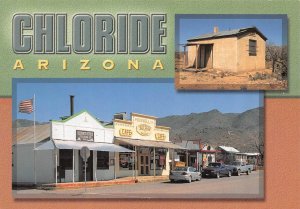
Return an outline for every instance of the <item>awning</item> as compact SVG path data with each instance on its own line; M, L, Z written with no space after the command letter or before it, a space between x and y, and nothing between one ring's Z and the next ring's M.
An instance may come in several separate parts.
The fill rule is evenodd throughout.
M218 150L200 150L200 152L205 153L216 153L221 151Z
M155 147L162 148L179 149L187 149L176 144L169 142L158 141L146 140L135 139L121 138L116 138L117 141L123 143L130 144L134 146L147 147Z
M35 150L54 150L55 146L52 140L50 140L46 142L35 148Z
M117 145L109 143L88 142L79 141L61 140L60 140L51 140L37 147L36 150L49 150L54 149L54 147L58 148L59 149L70 149L79 150L83 147L85 146L89 148L89 150L101 151L114 152L134 152L134 151Z

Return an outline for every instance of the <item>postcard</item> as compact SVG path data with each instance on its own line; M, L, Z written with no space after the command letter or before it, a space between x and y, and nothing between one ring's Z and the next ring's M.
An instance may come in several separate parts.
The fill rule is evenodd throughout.
M219 204L229 200L227 207L258 206L269 208L277 197L272 195L272 189L282 189L276 184L269 185L268 181L282 176L282 172L274 172L274 162L270 162L272 147L269 141L282 139L280 134L291 130L278 128L285 125L282 108L288 109L285 98L300 97L299 58L299 2L295 0L250 2L242 1L157 1L121 0L109 1L39 1L24 0L0 2L0 50L0 129L3 148L0 154L2 159L0 167L2 181L0 201L0 208L20 208L49 207L82 208L101 203L129 205L133 209L137 202L172 206L181 207L180 201L190 207L196 200L202 208L206 203ZM288 142L294 138L286 137Z

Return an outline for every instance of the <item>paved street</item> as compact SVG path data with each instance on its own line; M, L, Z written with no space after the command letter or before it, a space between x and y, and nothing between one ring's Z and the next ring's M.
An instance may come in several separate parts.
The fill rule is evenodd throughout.
M246 175L227 177L223 177L219 179L211 178L205 178L200 181L190 183L170 183L169 181L145 183L140 183L128 185L119 185L91 188L83 189L55 190L38 190L34 189L13 191L14 196L20 198L147 198L145 199L152 198L263 198L264 194L264 175L263 171L253 171L250 175Z

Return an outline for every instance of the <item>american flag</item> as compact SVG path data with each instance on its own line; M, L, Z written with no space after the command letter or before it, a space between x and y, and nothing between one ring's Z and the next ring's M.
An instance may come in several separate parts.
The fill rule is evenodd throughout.
M26 100L22 100L19 105L19 112L23 113L27 113L29 114L33 112L33 99L28 99Z

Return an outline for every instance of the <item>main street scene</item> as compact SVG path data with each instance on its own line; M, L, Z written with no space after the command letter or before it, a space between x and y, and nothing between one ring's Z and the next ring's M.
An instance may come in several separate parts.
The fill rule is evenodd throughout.
M237 92L223 93L219 92L207 93L198 93L192 92L178 93L171 82L158 82L138 83L125 81L96 83L29 83L25 81L16 84L14 92L18 92L14 105L14 116L13 127L14 139L12 149L12 169L13 173L12 184L14 198L50 197L66 197L83 198L88 197L141 198L263 198L264 167L263 112L262 94L258 92L241 93ZM88 91L95 88L98 91ZM132 95L132 89L137 90ZM158 101L153 103L153 97Z

